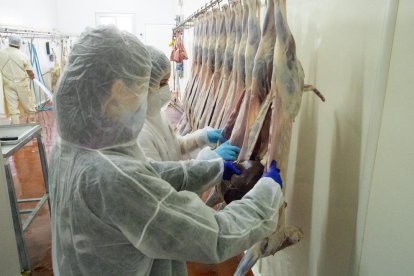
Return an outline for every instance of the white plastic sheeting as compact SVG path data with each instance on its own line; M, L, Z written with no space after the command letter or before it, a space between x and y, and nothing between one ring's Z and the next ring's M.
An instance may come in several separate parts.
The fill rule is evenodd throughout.
M42 84L39 80L35 79L33 80L34 82L47 97L50 100L52 100L53 96L49 89Z

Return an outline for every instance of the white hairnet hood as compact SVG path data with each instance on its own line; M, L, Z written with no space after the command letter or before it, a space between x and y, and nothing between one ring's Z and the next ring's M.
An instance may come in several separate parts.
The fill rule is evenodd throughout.
M21 45L21 38L17 35L13 34L9 36L9 45L12 46L20 47Z
M150 59L146 48L136 37L129 33L120 31L114 26L101 26L94 29L87 29L83 32L71 51L68 62L59 83L55 98L57 118L57 123L59 134L63 140L87 148L96 149L125 144L135 141L145 119L146 105L151 65ZM123 86L122 93L114 93L113 86L116 81L122 81ZM117 99L118 95L127 99L123 102L129 103L128 108ZM130 101L127 97L134 97Z
M161 81L166 75L171 73L171 64L169 60L165 54L161 51L151 46L146 46L151 59L152 65L151 75L150 82L150 92L152 92L159 89L160 87L160 83Z

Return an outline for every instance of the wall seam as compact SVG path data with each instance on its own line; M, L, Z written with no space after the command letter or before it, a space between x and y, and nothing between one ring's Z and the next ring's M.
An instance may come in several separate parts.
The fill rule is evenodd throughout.
M375 149L371 158L365 156L364 160L371 159L372 166L370 166L368 176L364 177L368 183L367 199L362 217L358 214L357 222L363 220L362 233L360 244L360 250L356 254L356 265L352 275L360 275L361 264L364 248L365 237L367 233L366 230L371 194L373 177L375 169L379 141L382 125L383 112L385 103L385 99L387 95L387 89L390 71L395 35L399 4L399 0L395 0L390 2L388 10L389 10L387 23L384 25L387 25L385 35L385 39L389 38L390 44L385 51L387 55L385 56L383 66L388 69L384 72L379 72L377 75L378 85L376 91L381 91L381 99L378 105L378 109L374 108L371 112L367 143L372 145ZM379 120L372 121L379 109ZM375 137L375 143L370 143L369 137ZM383 77L385 81L381 87L380 81ZM369 152L369 145L365 152ZM363 179L362 183L366 182Z

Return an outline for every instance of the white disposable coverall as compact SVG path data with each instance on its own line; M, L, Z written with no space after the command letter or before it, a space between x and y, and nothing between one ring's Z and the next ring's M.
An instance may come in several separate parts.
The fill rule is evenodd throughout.
M147 116L143 128L138 137L138 142L146 157L156 161L176 161L193 158L198 154L198 159L212 159L220 157L208 146L215 146L208 142L207 131L212 128L207 128L193 132L184 136L176 135L171 128L165 115L160 109L170 100L170 92L168 84L160 88L161 81L170 74L171 68L170 62L163 52L151 46L146 46L151 58L152 66L148 97L148 105ZM196 151L202 149L200 153Z
M156 116L147 116L143 128L138 137L138 142L146 157L156 161L177 161L190 158L195 156L191 154L198 149L203 148L198 154L199 159L207 159L220 158L213 150L205 146L210 144L207 137L207 128L199 130L185 136L175 135L175 134L169 125L164 113L160 111Z
M26 70L32 70L28 57L18 49L10 46L0 50L0 69L2 74L3 80L4 92L8 107L8 112L12 117L21 113L18 108L19 100L26 113L31 114L35 112L34 100L29 85L29 79Z
M144 121L150 66L148 53L138 39L111 26L102 26L84 32L72 49L67 66L60 81L55 98L58 130L61 139L54 147L50 162L50 191L52 206L52 256L55 275L186 275L185 260L210 263L219 262L236 255L272 233L277 225L278 209L284 200L279 186L271 178L264 178L241 200L233 202L219 212L207 207L197 195L221 181L223 170L223 160L217 159L208 161L156 162L147 162L136 142L137 137ZM116 106L118 94L125 95L124 91L113 94L113 83L117 78L136 85L137 89L124 88L140 102L134 112L125 112L126 106L121 106L119 112L123 116L108 118L106 114ZM106 71L95 72L99 68Z

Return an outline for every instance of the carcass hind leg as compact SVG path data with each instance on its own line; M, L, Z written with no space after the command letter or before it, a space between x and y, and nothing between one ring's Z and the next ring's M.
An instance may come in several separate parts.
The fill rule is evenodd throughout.
M304 85L303 91L306 92L312 91L324 102L325 102L325 98L321 92L315 87L312 85Z

